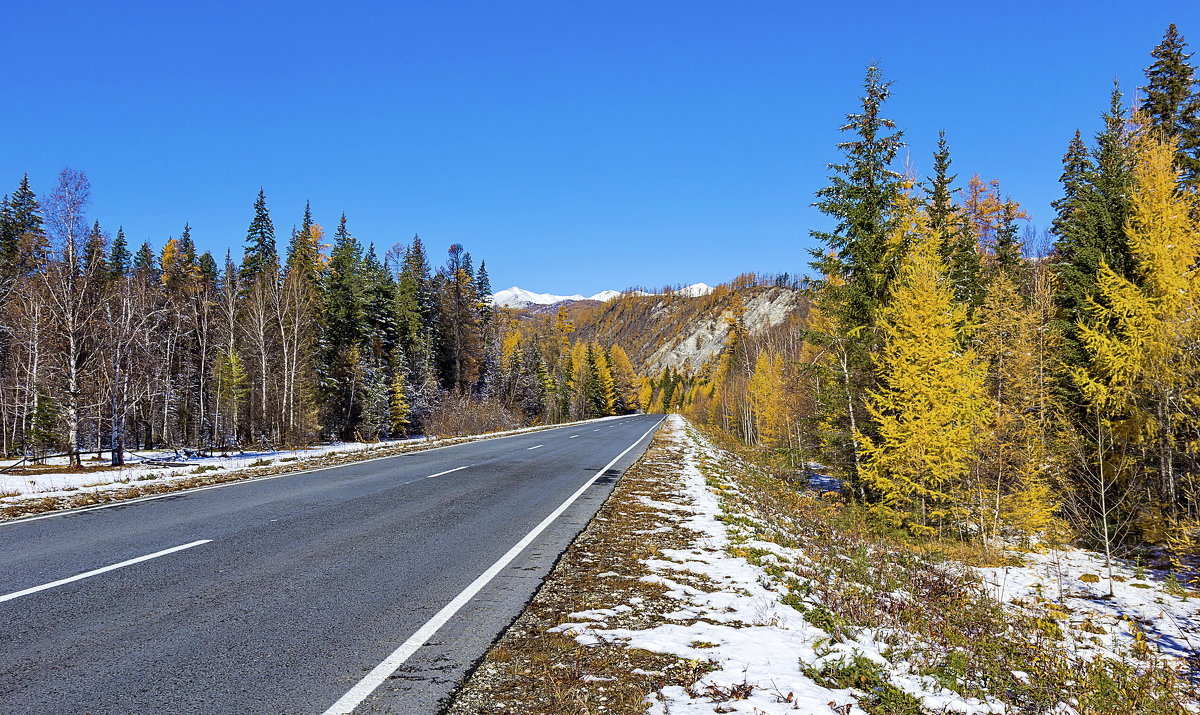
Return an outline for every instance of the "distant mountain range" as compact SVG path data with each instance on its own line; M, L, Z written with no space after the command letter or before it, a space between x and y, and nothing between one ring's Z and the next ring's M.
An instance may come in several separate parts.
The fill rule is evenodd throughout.
M534 306L544 306L567 302L587 301L606 302L623 294L623 292L614 290L605 290L591 296L584 296L580 294L568 295L559 295L544 293L537 293L514 286L491 295L493 305L512 308L528 308ZM677 294L692 297L709 294L713 287L703 283L697 283L678 290ZM642 291L626 291L635 295L649 295Z

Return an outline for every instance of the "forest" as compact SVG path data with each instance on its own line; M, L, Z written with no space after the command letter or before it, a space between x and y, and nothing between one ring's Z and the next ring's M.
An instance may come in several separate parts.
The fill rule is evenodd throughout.
M867 69L860 105L846 116L844 143L815 204L835 225L829 232L815 232L807 318L752 336L735 309L725 313L732 326L721 359L697 371L655 375L647 401L652 409L679 409L772 454L783 464L821 463L844 481L852 496L880 526L916 537L959 538L990 544L1081 539L1109 555L1128 544L1155 544L1178 571L1200 544L1200 100L1187 42L1171 24L1132 100L1114 84L1097 134L1068 137L1049 242L1028 226L1022 205L977 173L960 183L944 131L926 177L907 175L896 168L905 135L886 114L890 85L877 65Z
M148 242L132 250L120 227L113 236L87 217L92 187L83 173L65 168L50 191L39 198L25 176L0 205L0 453L37 459L64 453L77 468L85 451L107 453L113 464L121 464L131 450L152 448L206 451L305 445L318 440L374 440L418 433L465 434L519 425L622 413L636 409L635 377L621 348L569 341L570 321L564 318L543 339L519 339L491 304L488 270L460 245L451 245L444 264L434 267L419 236L380 255L372 242L363 247L342 215L330 243L307 205L281 256L263 191L254 203L240 265L228 251L221 261L196 247L188 224L158 250Z
M100 452L119 465L129 451L151 447L209 451L303 445L322 440L373 440L419 434L462 434L638 411L681 411L791 465L819 463L844 481L848 492L879 524L913 536L962 538L985 543L1080 539L1110 553L1132 543L1158 545L1178 568L1200 542L1200 96L1187 43L1173 24L1153 51L1143 85L1129 95L1116 84L1102 106L1099 133L1068 137L1048 238L1031 228L1025 209L993 179L955 173L947 132L942 132L925 177L898 168L905 133L886 115L891 83L871 65L816 204L834 228L816 232L809 279L799 282L790 274L742 276L705 297L624 295L601 307L533 316L493 307L487 267L456 243L438 265L419 236L381 251L354 235L344 214L330 238L306 206L281 252L263 191L254 202L240 262L198 250L188 225L158 248L147 242L135 248L87 217L91 189L85 174L68 169L39 197L25 176L0 204L0 451L15 458ZM713 361L649 373L642 359L673 336L637 317L667 304L680 323L718 311L729 325L724 348ZM744 299L767 290L803 292L803 310L765 331L744 325Z

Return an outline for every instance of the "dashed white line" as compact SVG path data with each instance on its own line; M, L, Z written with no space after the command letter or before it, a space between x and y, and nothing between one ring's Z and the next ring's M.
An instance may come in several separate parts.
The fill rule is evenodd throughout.
M27 595L45 590L128 566L211 542L211 539L204 539L128 560L108 566L78 574L74 576L0 596L0 602L12 600Z
M462 470L475 465L464 465L459 467L447 470L434 474L423 477L426 479L430 479L448 474Z
M569 439L573 439L579 437L577 436L581 436L579 434L575 434L568 437Z
M594 484L596 480L639 444L659 426L657 421L654 425L594 475L506 553L453 599L328 709L323 715L344 715L353 711L382 684L464 606L581 496Z
M532 447L527 448L527 451L536 449L541 447L545 445L541 444L540 444Z

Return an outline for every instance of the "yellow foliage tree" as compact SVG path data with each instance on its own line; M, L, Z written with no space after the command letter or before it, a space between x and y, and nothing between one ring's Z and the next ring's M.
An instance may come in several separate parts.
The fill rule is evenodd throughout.
M1052 493L1046 474L1053 458L1046 437L1048 425L1044 423L1045 407L1050 401L1050 376L1041 369L1044 358L1039 338L1043 318L1032 305L1027 305L1011 275L999 271L989 282L980 314L981 321L977 336L980 356L988 368L986 386L991 405L990 429L980 449L969 491L972 518L985 540L992 541L1012 534L1027 538L1044 531L1053 521L1058 504Z
M1193 470L1178 470L1182 460L1194 463L1200 447L1193 436L1200 425L1200 399L1194 387L1200 383L1200 274L1196 263L1200 250L1200 227L1196 221L1196 195L1180 191L1178 173L1173 163L1176 144L1145 133L1135 140L1134 187L1126 230L1138 280L1137 285L1103 264L1099 270L1097 298L1088 306L1093 320L1080 326L1080 336L1092 359L1088 369L1075 369L1070 373L1112 443L1110 452L1150 456L1127 476L1137 480L1143 471L1153 475L1145 486L1153 498L1142 502L1143 520L1158 521L1165 510L1196 515L1198 495ZM1102 454L1097 459L1118 463Z
M931 534L954 525L958 515L958 503L987 413L983 384L984 370L972 349L963 350L959 326L963 323L963 309L955 304L938 249L939 240L917 215L912 198L906 195L897 203L897 227L910 251L902 259L888 304L881 311L880 326L884 339L882 351L875 357L882 385L868 394L867 407L877 426L877 436L859 435L864 455L862 474L865 483L882 498L875 508L885 518L918 534Z
M748 382L748 390L753 411L757 437L760 442L769 445L773 445L784 436L786 418L784 413L785 407L784 363L781 356L769 354L766 350L760 352L756 360L754 370Z

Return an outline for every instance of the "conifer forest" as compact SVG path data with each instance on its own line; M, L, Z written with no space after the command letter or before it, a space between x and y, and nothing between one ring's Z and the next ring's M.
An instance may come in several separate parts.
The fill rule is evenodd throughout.
M1143 87L1113 87L1108 98L1096 98L1102 131L1065 137L1060 193L1047 237L1024 224L1025 211L997 182L953 165L949 127L921 177L900 171L905 131L886 117L891 84L876 65L867 69L860 104L847 114L839 158L829 164L829 183L816 195L816 206L837 222L833 231L812 233L817 240L807 290L811 302L805 318L752 338L739 324L741 313L731 310L734 326L719 362L696 374L655 376L654 386L671 382L666 406L658 389L650 408L665 409L676 399L682 410L794 463L815 459L846 479L855 497L879 522L914 536L949 536L993 544L1074 538L1108 554L1125 544L1152 544L1164 548L1176 565L1200 547L1200 99L1193 56L1175 24L1152 51Z
M455 244L443 255L417 238L393 245L358 236L346 215L322 226L306 207L296 207L294 224L271 213L262 190L249 208L243 253L215 255L194 244L188 224L161 244L129 245L121 228L89 221L90 183L83 172L67 169L46 188L16 176L0 207L0 450L10 456L106 454L115 465L139 448L216 451L305 445L324 440L377 440L417 434L461 434L633 412L681 412L793 466L817 462L839 477L875 520L913 536L949 536L988 543L1051 538L1078 540L1110 551L1130 542L1161 545L1178 559L1197 549L1200 532L1200 99L1192 53L1173 24L1153 52L1142 87L1115 87L1095 104L1103 130L1064 138L1060 194L1048 233L1031 229L1021 204L995 180L954 164L949 126L919 176L902 170L905 131L887 117L891 83L879 66L870 66L814 203L835 225L818 233L807 280L781 276L738 279L701 298L630 292L600 306L527 317L494 304L486 263ZM731 330L716 360L654 371L639 356L654 349L643 326L617 333L613 316L643 316L666 300L720 306ZM777 327L753 334L743 325L745 299L765 289L800 293L804 307Z

